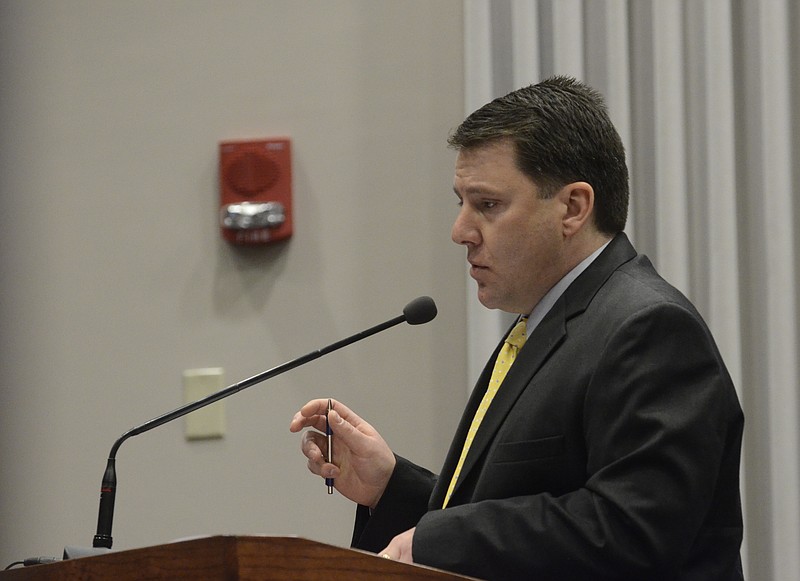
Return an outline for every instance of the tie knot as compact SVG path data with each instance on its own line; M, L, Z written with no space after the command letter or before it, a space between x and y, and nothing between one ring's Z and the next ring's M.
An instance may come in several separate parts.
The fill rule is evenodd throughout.
M506 339L506 343L508 343L519 349L523 346L526 340L526 328L527 318L523 317L514 327Z

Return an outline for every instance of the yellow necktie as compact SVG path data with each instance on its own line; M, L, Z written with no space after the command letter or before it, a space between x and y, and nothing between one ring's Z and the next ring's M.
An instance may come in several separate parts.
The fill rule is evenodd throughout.
M476 433L493 399L526 339L526 318L521 318L506 339L497 357L487 389L474 416L466 437L460 457L447 491L443 505L443 509L447 506Z

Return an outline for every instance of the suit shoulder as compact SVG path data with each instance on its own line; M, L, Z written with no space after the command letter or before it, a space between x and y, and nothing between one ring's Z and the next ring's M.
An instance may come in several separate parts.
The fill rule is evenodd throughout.
M616 300L623 299L628 306L634 310L661 305L667 307L671 305L685 309L694 315L699 316L693 304L683 293L667 281L656 271L647 257L643 255L639 255L633 260L623 265L613 273L601 290Z

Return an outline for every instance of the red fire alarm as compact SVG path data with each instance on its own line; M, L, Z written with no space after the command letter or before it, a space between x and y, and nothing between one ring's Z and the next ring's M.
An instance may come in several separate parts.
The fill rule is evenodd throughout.
M289 139L284 137L250 141L226 141L220 143L220 225L223 238L232 244L259 245L286 239L292 235L291 145Z

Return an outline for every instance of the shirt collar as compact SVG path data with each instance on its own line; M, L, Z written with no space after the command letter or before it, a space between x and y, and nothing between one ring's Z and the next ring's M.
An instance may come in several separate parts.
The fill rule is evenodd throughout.
M532 332L544 318L556 302L570 285L602 252L610 242L609 240L581 262L570 271L552 287L536 305L528 316L527 327L527 336L529 337Z

